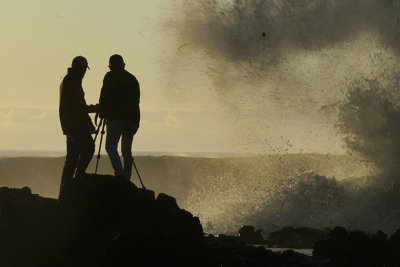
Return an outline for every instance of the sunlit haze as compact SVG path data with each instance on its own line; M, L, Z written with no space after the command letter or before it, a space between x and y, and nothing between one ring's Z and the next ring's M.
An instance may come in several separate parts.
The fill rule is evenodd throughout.
M230 30L230 25L211 27L215 20L207 22L207 8L203 5L190 4L191 1L142 0L130 1L72 1L48 0L38 1L23 0L19 1L3 1L0 16L1 41L0 46L0 149L45 150L65 150L65 138L62 134L58 117L59 85L73 58L80 54L88 59L90 68L82 82L88 105L97 103L104 75L108 70L108 58L115 53L123 55L127 70L136 75L141 87L141 105L142 117L141 126L134 140L134 150L140 151L225 152L249 152L268 153L291 152L344 153L345 149L336 127L337 104L342 100L345 83L352 73L368 73L372 68L372 55L380 53L390 56L390 52L382 48L372 32L362 32L345 40L317 48L296 47L286 43L286 47L272 53L279 54L280 59L272 58L269 53L255 53L261 49L269 49L270 44L263 40L263 32L271 33L267 29L247 27L239 30L246 33L246 40L256 43L249 58L271 62L267 67L243 58L249 51L228 47L223 43L224 33L219 41L211 40L222 29ZM221 53L221 49L241 55L237 57ZM229 1L220 7L229 11ZM231 32L234 42L238 32ZM244 41L239 45L246 46Z

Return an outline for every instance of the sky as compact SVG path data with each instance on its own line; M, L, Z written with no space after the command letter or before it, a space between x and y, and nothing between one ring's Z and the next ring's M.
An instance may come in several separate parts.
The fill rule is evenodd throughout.
M201 151L208 150L225 151L230 149L228 130L223 126L215 125L221 114L212 114L211 110L203 105L202 101L213 102L207 92L187 97L184 102L175 95L169 95L168 76L162 70L173 46L174 38L163 33L163 26L168 18L170 6L163 1L37 1L23 1L3 1L0 13L0 30L2 37L0 53L1 92L0 103L0 149L34 149L59 150L65 148L65 138L62 134L58 117L59 84L75 56L82 55L87 58L91 69L87 72L83 82L87 104L95 104L98 100L103 78L108 69L108 60L111 55L117 53L122 55L126 63L126 69L135 75L140 82L142 119L140 130L136 136L134 146L140 151ZM215 121L208 124L208 120Z
M122 55L126 63L126 69L137 77L141 87L141 125L134 141L134 151L195 152L318 153L344 153L346 149L341 135L336 126L338 110L349 83L356 75L369 75L381 67L375 58L391 60L396 57L390 42L392 14L372 0L366 0L361 11L348 14L343 11L358 7L359 1L331 1L324 6L318 1L269 0L229 1L141 0L95 1L25 0L13 1L3 0L0 12L0 149L43 150L65 150L65 138L62 134L58 116L59 85L74 57L80 55L87 57L90 67L83 81L86 102L91 105L97 103L104 75L108 70L108 58L114 54Z

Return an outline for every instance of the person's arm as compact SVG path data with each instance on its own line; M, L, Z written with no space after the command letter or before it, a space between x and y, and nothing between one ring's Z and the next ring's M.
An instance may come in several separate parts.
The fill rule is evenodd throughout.
M138 104L140 103L140 85L138 81L136 79L135 90L135 98Z
M103 86L102 86L99 100L98 109L97 113L98 112L101 118L103 118L107 113L107 109L109 97L110 83L110 77L109 73L107 73L104 78L103 81Z
M87 113L95 113L99 112L99 104L95 104L97 105L88 105L86 106L87 110Z
M62 114L63 122L67 124L72 124L75 118L74 102L73 89L70 82L64 80L60 87L60 111Z
M140 106L139 108L140 100L140 85L135 76L134 78L134 75L131 84L132 88L133 88L131 96L132 97L131 104L132 102L130 109L132 113L132 115L138 125L139 125L140 121Z
M130 90L129 91L129 102L128 102L130 106L133 105L139 105L140 101L140 86L135 76L131 75L129 83Z

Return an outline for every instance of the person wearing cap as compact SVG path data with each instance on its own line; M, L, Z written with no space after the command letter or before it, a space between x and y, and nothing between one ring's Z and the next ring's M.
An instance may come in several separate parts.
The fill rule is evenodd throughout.
M66 183L73 179L74 173L76 177L84 175L87 167L94 153L94 142L91 134L95 132L95 129L88 113L93 113L97 111L97 106L91 105L87 105L84 96L84 92L82 86L82 81L87 69L89 69L87 60L82 56L78 56L73 59L72 64L62 82L60 86L59 116L63 133L66 137L67 151L66 159L62 175L60 190L60 197Z
M139 106L140 100L140 88L139 83L134 75L125 70L125 64L122 56L115 54L110 57L109 62L110 71L105 75L99 101L99 109L100 117L104 118L107 122L106 150L110 159L114 170L115 176L122 176L128 180L131 178L133 158L132 155L132 146L133 138L139 127L140 119L140 110ZM122 164L118 151L118 144L121 138L121 150L124 164Z

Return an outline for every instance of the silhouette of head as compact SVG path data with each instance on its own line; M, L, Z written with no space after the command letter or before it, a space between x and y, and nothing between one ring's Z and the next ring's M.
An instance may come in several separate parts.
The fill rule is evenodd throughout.
M115 71L122 70L124 69L125 65L124 61L121 55L115 54L111 56L109 60L109 67L111 71Z
M74 58L71 65L72 70L76 73L83 77L85 74L87 69L90 69L88 65L87 59L85 57L81 56L78 56Z

